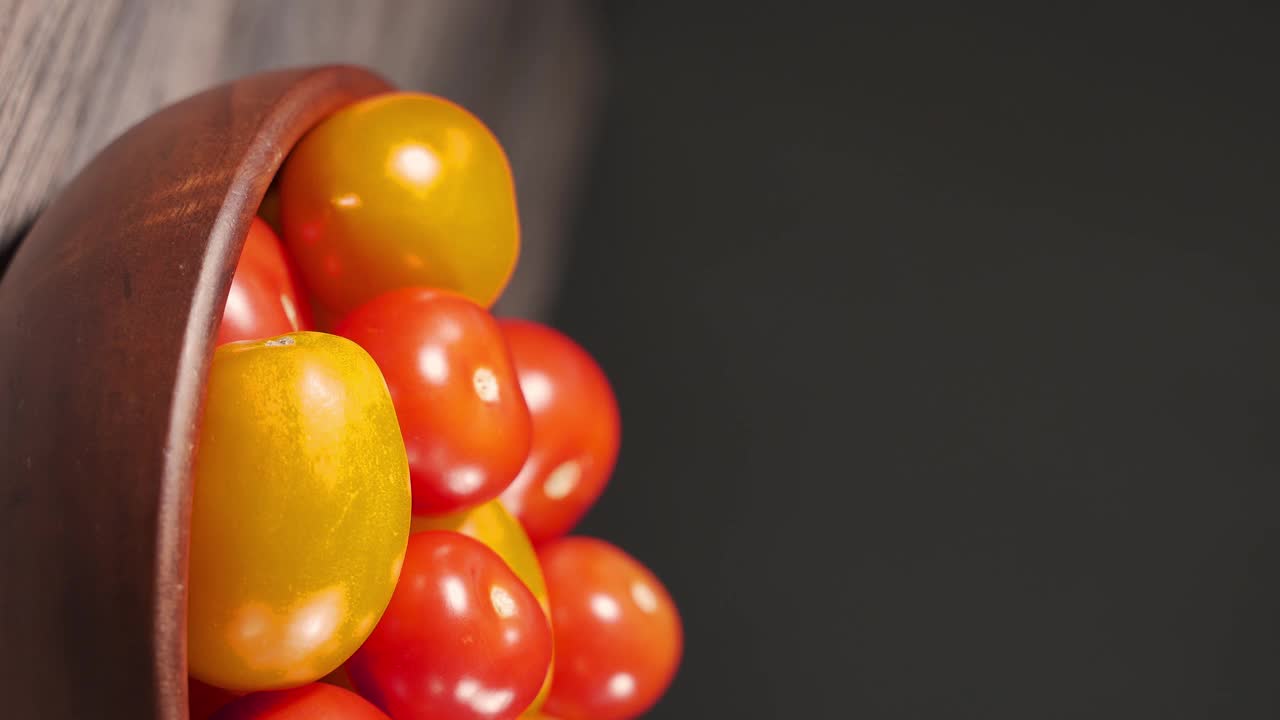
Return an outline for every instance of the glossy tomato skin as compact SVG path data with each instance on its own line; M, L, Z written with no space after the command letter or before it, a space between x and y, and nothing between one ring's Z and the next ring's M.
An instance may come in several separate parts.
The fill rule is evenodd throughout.
M515 266L519 245L519 230L513 182L506 156L493 134L472 114L445 99L417 93L393 93L359 102L330 116L303 138L285 162L281 178L281 209L285 240L302 269L305 280L328 309L338 316L387 290L411 285L452 289L487 308L497 299Z
M426 531L411 535L399 586L374 632L346 665L350 676L361 693L397 720L503 720L517 717L536 697L551 660L552 638L547 619L532 593L493 551L463 534L445 531Z
M516 478L501 496L501 501L522 523L535 545L568 533L601 494L614 468L620 441L620 419L616 400L608 379L592 357L571 339L548 326L525 320L503 319L499 323L509 347L532 419L532 443L527 459Z
M359 696L345 689L322 683L314 683L289 690L256 692L242 697L226 706L214 716L213 720L390 720L385 713Z
M219 345L235 341L261 339L314 327L309 304L297 272L274 231L262 219L255 217L251 223L240 258L235 270L216 341Z
M373 360L354 343L333 335L303 331L264 341L230 343L214 351L193 471L188 608L188 655L191 675L209 684L237 691L287 688L316 680L338 667L371 631L393 593L409 532L410 496L407 462L389 393Z
M683 634L680 618L668 591L649 570L616 546L593 538L570 536L540 546L538 551L548 585L558 661L555 679L545 706L546 711L565 720L627 720L646 712L663 694L673 678L682 654Z
M491 314L463 297L448 291L406 288L385 293L356 309L337 324L335 332L356 342L373 356L385 376L395 404L408 455L413 487L414 512L418 514L448 513L491 500L507 487L520 469L529 451L531 421L504 338Z
M534 547L520 523L496 499L477 506L450 514L434 516L414 516L411 525L411 531L443 530L457 532L477 540L498 554L507 565L530 590L548 617L550 610L545 582ZM534 712L541 707L549 692L554 670L554 658L542 687L529 709Z

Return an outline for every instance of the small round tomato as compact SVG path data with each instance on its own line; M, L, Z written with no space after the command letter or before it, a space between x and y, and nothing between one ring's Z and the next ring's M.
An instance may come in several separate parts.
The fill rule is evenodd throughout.
M519 230L513 182L506 156L494 135L470 112L442 98L416 93L394 93L359 102L328 117L304 137L286 160L281 177L281 209L285 240L320 302L338 316L386 290L412 285L452 289L487 308L498 298L515 266L519 247Z
M188 650L191 675L212 685L238 691L286 688L322 678L349 657L373 628L394 591L409 532L410 498L407 463L389 392L373 360L354 343L333 335L303 331L264 341L231 343L216 349L209 371L204 412L194 461L189 563Z
M546 614L550 613L546 587L533 545L520 524L496 499L466 510L439 516L414 516L410 531L443 530L458 532L479 541L498 554L531 591ZM540 708L550 690L554 667L554 661L548 672L538 696L530 706L530 711Z
M495 498L515 477L529 452L530 417L499 326L489 313L460 295L447 291L407 288L385 293L358 308L338 323L335 331L364 347L380 366L391 391L408 454L415 514L434 514L450 512Z
M683 631L675 605L665 587L650 571L625 552L604 541L583 537L564 537L539 547L539 557L547 580L558 661L557 672L545 706L547 711L567 720L625 720L639 716L658 700L673 678L682 653Z
M235 270L217 337L217 345L234 341L267 338L294 331L311 329L312 325L311 311L297 274L280 241L266 222L255 216L250 226L241 255Z
M516 478L501 496L501 501L521 521L535 545L557 537L571 530L602 492L613 469L619 448L620 422L616 399L606 376L589 354L562 333L531 321L505 319L499 322L509 347L532 420L532 443L527 459Z
M358 695L338 687L321 683L315 683L287 690L257 692L242 697L226 706L215 716L213 720L389 720L387 715Z
M362 694L398 720L467 720L512 718L531 704L538 692L551 661L552 639L547 619L532 593L497 554L477 541L455 532L430 531L411 534L401 577L392 600L370 637L346 664L351 677Z

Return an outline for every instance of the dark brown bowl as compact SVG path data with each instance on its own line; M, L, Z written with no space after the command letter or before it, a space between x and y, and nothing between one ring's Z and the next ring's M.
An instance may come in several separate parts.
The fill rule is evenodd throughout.
M338 66L260 73L196 95L155 113L105 148L52 202L20 246L0 281L0 718L52 720L102 718L185 720L186 716L186 590L191 457L214 334L247 229L272 177L294 143L322 117L356 100L391 89L383 79L363 69Z

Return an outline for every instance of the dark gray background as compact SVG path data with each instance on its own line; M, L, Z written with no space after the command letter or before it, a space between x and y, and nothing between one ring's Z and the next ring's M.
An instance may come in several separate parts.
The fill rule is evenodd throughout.
M608 2L604 41L611 66L609 95L555 318L597 355L616 383L626 430L617 479L581 530L611 537L657 569L684 608L688 650L681 675L652 718L1268 718L1280 716L1280 488L1280 381L1280 243L1276 12L1096 5L992 14L958 2L880 12L824 4L648 2Z

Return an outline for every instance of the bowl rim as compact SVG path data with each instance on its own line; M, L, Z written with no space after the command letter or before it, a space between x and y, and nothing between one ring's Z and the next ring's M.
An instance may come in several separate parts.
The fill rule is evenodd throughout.
M344 64L258 72L198 93L150 114L100 151L54 198L16 249L0 280L0 438L0 579L0 635L9 647L0 662L0 686L14 715L56 719L90 715L181 720L187 719L186 600L192 457L216 329L250 222L288 151L322 118L360 99L396 89L372 70Z

